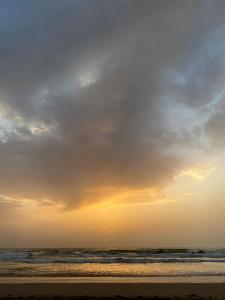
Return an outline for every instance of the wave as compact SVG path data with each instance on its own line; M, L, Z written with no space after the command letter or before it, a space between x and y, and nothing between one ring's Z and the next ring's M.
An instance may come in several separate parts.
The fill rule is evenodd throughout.
M177 263L216 262L225 262L225 249L173 249L169 248L157 249L83 249L79 248L77 249L0 249L0 262L16 262L40 264L48 263L63 264L61 263L70 264L85 264L90 263L107 264L118 263L140 264L153 263Z

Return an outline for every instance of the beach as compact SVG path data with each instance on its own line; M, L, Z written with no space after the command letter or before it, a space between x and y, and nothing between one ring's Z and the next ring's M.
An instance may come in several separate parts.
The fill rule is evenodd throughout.
M67 299L76 298L80 299L113 298L141 298L178 299L209 298L220 299L225 298L225 249L219 249L132 249L9 249L0 249L0 298L31 299Z
M221 299L225 297L225 283L23 283L25 284L17 283L0 283L0 299L9 298L35 298L48 299L57 298L57 297L66 299L72 297L85 299L100 298L117 298L121 297L128 298L135 298L139 297L148 298L152 298L156 297L165 299L166 298L183 298L187 299L200 298L208 298Z

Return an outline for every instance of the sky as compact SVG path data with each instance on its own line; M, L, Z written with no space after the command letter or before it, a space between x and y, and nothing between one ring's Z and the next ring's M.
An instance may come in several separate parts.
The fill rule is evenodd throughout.
M137 0L0 0L0 247L200 247L225 246L225 31L225 2L221 0L173 0L169 1Z

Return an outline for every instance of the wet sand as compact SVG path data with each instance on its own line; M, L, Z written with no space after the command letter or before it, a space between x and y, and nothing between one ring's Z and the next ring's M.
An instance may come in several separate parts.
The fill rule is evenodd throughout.
M152 298L156 299L156 297L164 299L179 299L183 298L188 299L210 298L219 299L225 298L225 283L43 283L5 284L0 284L0 298L3 299L10 297L18 298L41 299L84 299L109 298L135 298L137 297Z

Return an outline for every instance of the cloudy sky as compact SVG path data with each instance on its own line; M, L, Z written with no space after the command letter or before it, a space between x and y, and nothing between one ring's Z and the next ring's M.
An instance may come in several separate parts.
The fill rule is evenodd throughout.
M225 246L225 66L225 1L189 0L156 1L150 0L0 0L0 243L0 247L91 246Z

